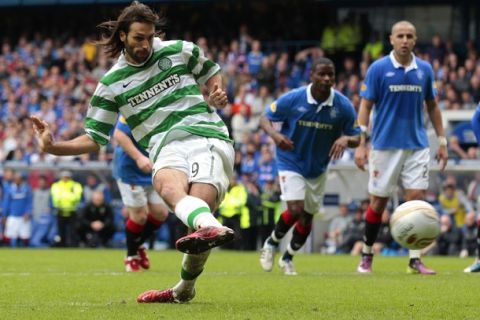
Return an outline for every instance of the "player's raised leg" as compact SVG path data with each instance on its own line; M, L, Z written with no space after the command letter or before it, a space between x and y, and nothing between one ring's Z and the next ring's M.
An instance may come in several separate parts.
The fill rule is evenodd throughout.
M196 162L202 172L210 176L209 171L214 172L212 176L217 178L202 179L202 173L198 173L194 176L206 182L191 182L186 173L181 170L162 167L154 175L154 185L161 196L174 211L178 218L191 229L196 231L178 240L176 245L179 250L185 253L182 265L181 280L172 288L160 291L150 290L139 296L137 300L143 303L158 302L162 303L181 302L186 302L192 299L195 294L194 286L196 279L203 270L211 248L220 246L234 239L234 231L221 225L212 214L212 210L218 206L219 199L223 199L224 192L228 187L229 180L223 168L222 163L222 157L217 153L211 153L211 157L205 157L200 153L200 158L207 158L211 163L205 167L210 170L204 170L200 159ZM163 164L168 163L169 153L167 149ZM193 146L189 148L181 144L181 150L192 150ZM181 162L176 155L172 158L177 162ZM200 145L196 141L193 145ZM231 153L233 158L233 148ZM179 150L175 150L177 155Z

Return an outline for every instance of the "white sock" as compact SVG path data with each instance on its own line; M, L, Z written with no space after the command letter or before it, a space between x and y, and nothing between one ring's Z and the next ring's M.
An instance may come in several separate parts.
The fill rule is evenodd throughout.
M297 254L298 252L298 250L294 250L291 246L290 242L287 246L287 252L291 255L293 256Z
M209 250L199 254L184 254L182 264L182 273L181 275L182 279L177 283L173 289L177 296L183 293L187 295L191 293L194 288L195 283L197 278L203 270L205 264L211 251Z
M371 246L369 246L364 243L363 245L362 252L362 253L367 254L373 254L373 247Z
M272 240L278 244L280 243L281 239L278 239L275 235L275 231L272 231L271 236L270 236Z
M418 258L419 259L421 255L421 250L409 250L409 255L410 259L414 259Z
M175 213L178 218L186 225L191 228L196 230L201 227L209 226L213 226L220 227L221 225L216 219L211 212L207 203L199 198L187 195L182 199L178 202L175 208Z

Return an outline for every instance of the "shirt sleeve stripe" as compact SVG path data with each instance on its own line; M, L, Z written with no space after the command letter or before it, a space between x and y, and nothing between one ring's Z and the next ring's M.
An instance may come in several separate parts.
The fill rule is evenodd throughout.
M118 112L118 108L116 103L113 101L108 100L102 97L95 95L91 97L90 103L91 105L108 111L114 112Z

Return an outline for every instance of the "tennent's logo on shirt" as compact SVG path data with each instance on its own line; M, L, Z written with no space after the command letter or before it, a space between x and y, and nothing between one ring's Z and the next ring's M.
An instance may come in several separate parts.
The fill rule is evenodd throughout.
M390 85L389 87L389 91L392 92L422 92L422 88L421 86L413 85Z
M301 126L309 127L313 127L317 129L331 130L333 129L333 125L331 124L316 122L312 121L299 120L298 123Z
M172 74L172 75L163 80L151 87L132 97L127 100L130 105L134 107L154 97L169 88L179 83L180 82L180 78L178 74Z

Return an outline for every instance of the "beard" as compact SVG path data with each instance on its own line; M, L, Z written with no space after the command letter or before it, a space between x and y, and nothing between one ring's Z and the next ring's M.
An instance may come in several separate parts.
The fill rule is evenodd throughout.
M127 43L125 43L125 51L129 58L135 62L136 64L140 64L146 61L150 55L149 54L149 53L144 56L140 55L137 52L136 54L134 48Z

